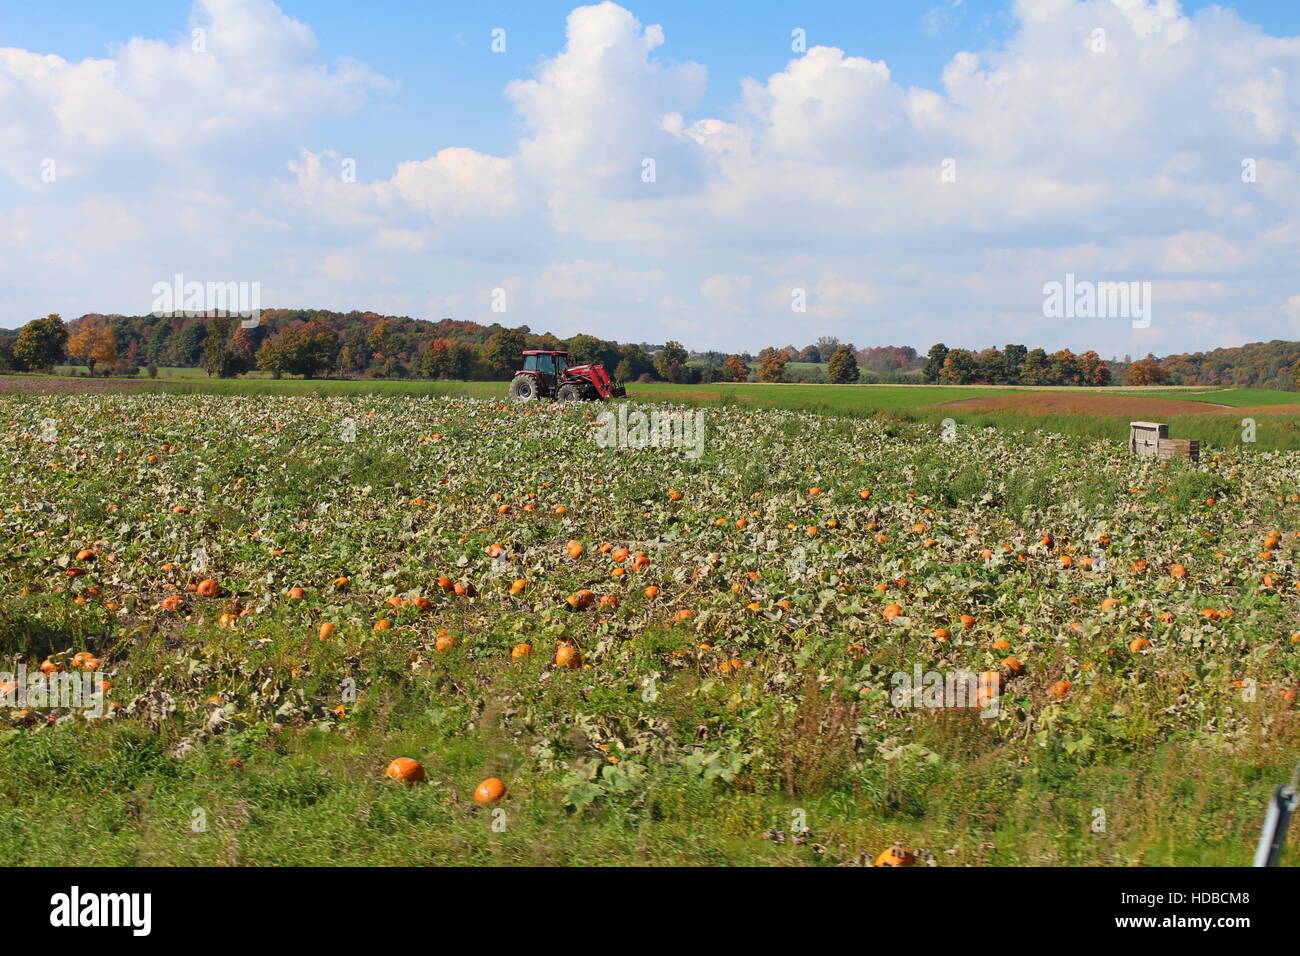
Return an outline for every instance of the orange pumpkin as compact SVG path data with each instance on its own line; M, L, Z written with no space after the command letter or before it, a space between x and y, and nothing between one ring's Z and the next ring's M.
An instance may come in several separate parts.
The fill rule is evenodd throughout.
M324 641L328 639L333 632L335 625L331 622L324 622L319 629L318 638L320 641Z
M423 766L417 761L406 757L400 757L391 761L385 771L386 776L396 781L410 785L424 781L425 777Z
M915 864L915 853L907 849L902 843L896 842L890 847L883 851L876 859L874 865L878 867L907 867Z
M566 546L566 552L571 559L576 559L582 556L585 549L583 544L575 540L570 540Z
M474 800L481 805L489 805L497 802L504 797L506 790L505 786L501 780L494 777L482 781L474 791Z
M595 595L589 590L581 589L568 597L566 600L570 607L576 610L581 610L590 606L595 601Z
M218 585L216 581L212 579L205 579L198 584L196 588L196 593L201 596L207 597L211 597L216 595L218 589Z
M562 643L557 646L555 658L555 666L564 667L571 669L577 669L581 667L582 662L579 650L576 646L566 643Z
M884 608L882 613L885 621L891 621L902 614L902 609L897 603L891 603Z
M532 652L532 648L530 644L526 643L521 643L516 645L512 648L511 655L512 659L520 659L531 656Z

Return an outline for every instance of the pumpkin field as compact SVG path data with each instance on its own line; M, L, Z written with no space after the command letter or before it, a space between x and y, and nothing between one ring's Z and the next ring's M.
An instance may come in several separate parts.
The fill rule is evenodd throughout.
M877 417L842 417L733 403L703 408L703 454L666 447L606 447L596 439L602 406L530 405L456 395L135 392L0 395L0 781L0 863L99 865L722 864L857 865L904 860L921 865L1248 865L1267 801L1300 752L1300 451L1203 443L1199 463L1129 457L1122 440ZM92 674L103 712L22 703L18 675ZM899 693L900 682L961 673L980 675L978 702Z

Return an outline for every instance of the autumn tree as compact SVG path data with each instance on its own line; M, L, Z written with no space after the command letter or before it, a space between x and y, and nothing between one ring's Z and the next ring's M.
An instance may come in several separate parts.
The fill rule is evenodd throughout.
M94 366L97 360L96 353L96 342L98 330L96 323L86 321L74 332L69 335L67 340L66 349L69 359L75 363L87 365L91 376L94 374Z
M1125 384L1142 386L1149 385L1158 385L1166 383L1166 373L1154 356L1149 353L1146 357L1137 361L1130 365L1125 375Z
M856 383L860 377L860 369L857 362L855 350L852 345L842 345L836 347L827 364L827 377L830 382L836 384L843 384Z
M977 369L975 357L968 349L952 349L947 350L938 375L939 381L945 384L960 385L972 383Z
M769 347L763 349L759 354L759 381L767 383L779 383L783 381L785 369L788 359L783 351Z
M1070 385L1083 384L1079 358L1070 349L1066 348L1052 354L1050 358L1054 372L1054 376L1059 384Z
M117 342L115 333L111 327L103 324L96 333L91 355L93 361L108 370L113 370L117 364Z
M233 375L240 375L256 368L256 356L259 338L255 329L246 328L241 324L234 332L230 346L230 366Z
M1110 369L1094 350L1088 350L1079 357L1079 365L1082 383L1091 386L1103 386L1109 384L1111 379Z
M425 377L433 379L446 377L448 355L450 344L447 339L438 337L430 340L421 355L418 365L418 372Z
M725 361L724 366L728 371L731 382L743 382L747 381L751 372L750 366L740 354L731 354Z

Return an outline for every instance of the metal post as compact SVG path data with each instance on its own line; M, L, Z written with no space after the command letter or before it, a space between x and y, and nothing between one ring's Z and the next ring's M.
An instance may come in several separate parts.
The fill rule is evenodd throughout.
M1280 858L1285 844L1290 818L1300 802L1300 763L1297 763L1290 784L1279 787L1270 802L1254 860L1253 867L1271 867L1279 865Z

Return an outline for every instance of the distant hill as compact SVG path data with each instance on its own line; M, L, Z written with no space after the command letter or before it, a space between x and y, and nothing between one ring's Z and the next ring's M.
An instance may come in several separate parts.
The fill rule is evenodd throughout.
M1238 347L1216 349L1208 352L1185 353L1163 357L1159 363L1172 384L1191 385L1213 385L1268 388L1292 391L1296 390L1296 367L1300 359L1300 342L1273 340L1268 342L1251 343Z

